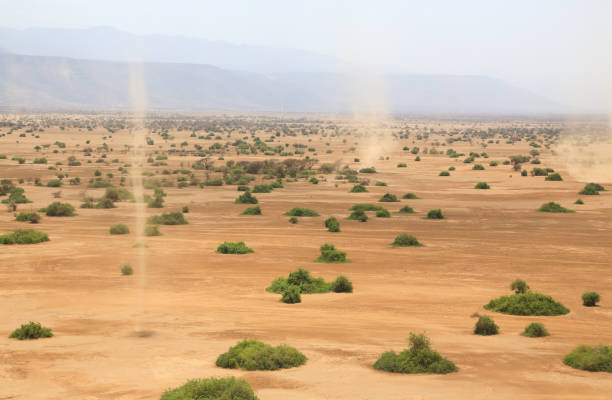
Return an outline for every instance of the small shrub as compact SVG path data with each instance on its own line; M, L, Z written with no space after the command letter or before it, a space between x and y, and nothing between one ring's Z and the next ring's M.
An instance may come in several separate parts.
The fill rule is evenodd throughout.
M600 300L600 296L598 293L594 292L586 292L582 294L583 305L589 307L593 307L597 305L597 304Z
M427 215L427 219L444 219L444 217L441 210L439 209L433 209L429 211Z
M241 241L239 242L228 242L226 241L218 246L216 252L222 254L245 254L255 252L251 248L247 247L245 243Z
M368 192L367 188L364 185L358 184L351 188L350 193L359 193Z
M169 390L162 395L160 400L241 400L259 400L246 380L237 379L233 377L227 377L225 378L211 378L195 380L191 380L178 388Z
M376 173L376 169L372 167L367 167L369 168L363 168L358 171L361 173Z
M46 186L49 187L60 187L64 184L63 183L60 179L55 179L48 181Z
M283 214L287 216L304 217L314 217L319 216L319 214L313 210L299 207L296 207Z
M159 216L152 216L148 218L147 223L157 225L183 225L188 223L182 212L176 211L177 212L164 213Z
M601 191L605 191L605 189L602 185L595 183L589 183L585 185L585 186L579 193L579 194L584 195L599 195L600 190Z
M236 204L256 204L259 202L258 201L256 197L252 195L250 191L246 191L246 192L239 196L235 201Z
M249 207L244 210L241 214L244 215L262 215L262 212L260 207L258 206L252 206L254 207Z
M472 168L472 170L483 170L485 169L483 165L479 164L475 164Z
M290 217L289 219L289 223L293 224L297 224L298 222L298 218L296 217Z
M397 166L399 168L406 168L407 166L407 164L405 163L398 163Z
M20 340L32 340L42 338L49 338L54 336L50 328L43 327L40 323L30 322L27 324L22 324L20 328L15 329L10 335L9 338L14 338Z
M541 337L548 336L550 335L545 326L541 323L534 322L534 323L529 324L521 334L522 336L533 337Z
M158 225L147 225L144 232L145 236L161 236L162 234L159 230Z
M422 245L417 239L415 236L406 234L399 234L392 243L392 246L397 247L419 246L423 246Z
M602 345L594 346L581 345L565 356L563 360L564 364L573 368L593 372L605 372L612 373L612 346L606 346Z
M574 203L574 204L579 205L584 205L584 201L583 200L579 198L580 199L577 199Z
M326 219L324 223L329 232L340 232L340 224L338 220L334 217L329 217L331 218Z
M331 284L325 282L323 278L316 278L311 276L307 270L301 268L297 271L291 272L287 278L281 277L275 279L270 286L266 288L266 291L281 294L285 291L288 286L296 286L299 290L299 292L304 294L323 293L328 293L331 289Z
M256 340L246 339L229 348L228 352L221 354L216 361L217 367L240 369L251 371L256 370L276 370L297 367L303 365L308 359L295 348L285 345L280 345L275 347Z
M134 274L133 273L133 268L128 264L124 264L121 268L121 274L125 276Z
M339 263L350 262L346 258L346 252L341 251L336 249L333 244L325 244L320 247L321 255L315 260L316 262L335 263Z
M519 315L548 316L561 315L569 313L568 309L560 303L555 301L549 296L540 293L529 291L522 293L517 293L511 296L502 296L496 299L491 300L488 304L484 306L485 309L511 315Z
M68 203L55 202L51 204L46 208L46 215L56 217L75 216L75 210L72 205Z
M401 208L400 208L398 212L401 213L411 214L415 212L413 208L409 206L406 205Z
M337 277L335 281L331 283L331 290L336 293L352 293L353 291L353 287L352 282L349 281L346 277L342 275Z
M110 227L110 233L111 235L115 235L128 234L130 231L128 227L124 224L115 224Z
M558 173L553 173L551 174L546 176L545 179L547 181L561 181L563 180L560 174Z
M407 193L402 196L403 199L419 199L419 198L416 194L412 193Z
M375 186L387 186L386 182L378 181L376 181L375 184Z
M555 202L550 202L542 205L538 210L540 212L561 213L572 213L576 211L572 210L566 208Z
M445 170L443 171L442 171L437 175L442 176L450 176L450 172Z
M473 317L477 317L478 319L474 329L474 334L486 336L489 335L495 335L499 333L499 328L491 318L487 316L483 316L478 314L474 314Z
M515 291L515 294L518 294L527 292L530 288L525 281L524 281L520 279L516 279L515 281L511 283L510 288L511 290Z
M390 218L390 212L386 209L382 208L382 209L376 211L376 217L381 218Z
M301 303L301 298L300 291L299 287L293 285L289 285L283 290L281 298L281 302L289 304Z
M474 189L490 189L490 185L488 183L484 182L479 182L475 185Z
M40 215L35 212L20 212L16 217L16 221L23 222L29 222L35 224L39 222L40 220Z
M379 200L379 202L399 202L399 201L395 195L390 193L385 193Z
M354 210L347 218L347 219L352 220L357 220L361 222L365 222L368 220L368 216L366 215L364 210L360 209L356 210Z
M373 366L374 369L396 373L421 373L444 374L459 371L453 362L443 357L437 352L431 349L429 339L423 334L417 335L411 332L409 341L410 347L398 354L392 351L383 353Z
M189 211L190 211L188 206L183 206L182 211L182 213L189 213Z
M48 241L50 240L47 234L45 233L33 230L16 230L14 232L2 235L0 235L0 244L8 245L19 244L35 244Z
M273 190L272 189L269 185L263 184L259 184L261 185L255 185L253 188L253 193L269 193Z

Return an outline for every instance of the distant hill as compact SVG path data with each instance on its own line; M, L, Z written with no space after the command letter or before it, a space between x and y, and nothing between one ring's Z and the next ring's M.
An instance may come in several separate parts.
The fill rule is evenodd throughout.
M376 108L396 113L536 114L562 111L558 105L498 80L482 76L392 75L381 76L374 79L370 75L344 74L333 72L300 72L267 74L229 70L209 65L151 62L142 64L140 70L144 84L148 106L153 109L252 111L323 112L381 111ZM130 75L130 63L75 59L62 57L31 56L0 53L0 107L86 109L131 109L130 90L134 75Z

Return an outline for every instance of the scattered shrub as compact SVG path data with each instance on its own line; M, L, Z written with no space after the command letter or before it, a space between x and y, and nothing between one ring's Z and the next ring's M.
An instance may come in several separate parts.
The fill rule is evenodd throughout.
M128 227L124 224L115 224L110 227L110 233L111 235L115 235L128 234L130 231Z
M474 334L486 336L489 335L495 335L499 333L499 328L492 319L488 316L483 316L478 314L474 314L473 317L477 317L478 319L474 329Z
M361 173L376 173L376 169L372 167L367 167L369 168L363 168L358 171Z
M419 198L416 194L412 193L407 193L402 196L403 199L419 199Z
M442 171L437 175L442 176L450 176L450 172L445 170L443 171Z
M50 328L43 327L40 323L33 322L29 322L16 329L10 334L9 338L14 338L20 340L30 340L42 338L49 338L54 336Z
M51 204L46 208L46 215L56 217L71 216L75 216L75 210L72 205L68 203L55 202Z
M398 163L397 166L399 168L406 168L407 166L407 164L405 163Z
M352 282L349 281L346 277L342 275L337 277L335 281L331 283L331 290L336 293L352 293L353 291L353 287Z
M483 170L485 169L483 165L479 164L475 164L472 168L472 170Z
M301 297L300 292L298 287L293 285L289 285L283 290L281 298L281 302L289 304L301 303Z
M290 217L289 219L289 223L293 224L297 224L298 222L298 218L296 217Z
M563 362L567 365L573 368L593 372L605 372L612 373L612 346L606 346L602 345L594 346L581 345L565 356Z
M323 278L316 278L311 276L307 270L301 268L297 271L291 272L287 278L280 277L274 280L270 286L265 290L274 293L283 293L288 286L296 286L299 290L300 293L308 294L319 293L328 293L331 289L331 284L325 282Z
M183 206L182 211L182 213L189 213L189 211L190 211L188 206Z
M382 209L376 211L376 217L381 218L390 218L390 212L386 209L382 208Z
M511 296L504 296L491 300L488 304L484 306L485 309L506 314L518 315L550 316L567 314L570 311L560 303L555 301L549 296L536 292L529 291L526 287L524 292L518 292ZM510 287L516 291L520 287L512 287L514 284Z
M490 189L490 185L488 183L484 182L479 182L475 185L474 189Z
M561 205L555 202L550 202L542 205L538 210L540 212L561 213L572 213L576 211L572 210L571 210L561 206Z
M258 201L256 197L252 195L250 191L246 191L246 192L239 196L235 201L236 204L256 204L259 202Z
M159 231L158 226L159 225L147 225L144 232L145 236L160 236L163 234Z
M520 279L516 279L515 281L511 283L510 288L511 290L515 291L515 294L518 294L527 292L530 288L525 281Z
M39 222L40 220L40 215L35 212L20 212L16 217L16 221L23 222L29 222L35 224Z
M563 180L560 174L558 173L553 173L551 174L546 176L545 179L547 181L561 181Z
M64 184L63 183L60 179L55 179L48 181L46 186L49 187L60 187Z
M533 337L541 337L548 336L550 335L545 326L541 323L534 322L534 323L529 324L521 334L522 336Z
M253 193L269 193L273 190L272 189L269 185L263 184L259 184L261 185L255 185L253 188Z
M246 339L229 348L228 352L221 354L216 361L216 366L224 368L234 368L252 371L255 370L276 370L297 367L303 365L307 359L304 355L294 348L286 345L280 345L275 347L256 340Z
M389 372L400 373L422 373L445 374L458 371L458 369L453 362L443 357L437 352L431 349L429 339L423 334L418 335L411 333L409 341L410 347L398 354L392 351L383 353L373 366L375 369Z
M134 274L133 273L133 268L128 264L124 264L121 268L121 274L125 276Z
M600 296L598 293L594 292L586 292L582 294L583 305L589 307L593 307L597 305L597 304L600 300Z
M415 236L406 234L399 234L392 243L392 246L397 247L417 246L421 246L423 245L419 242Z
M367 188L364 185L358 184L354 186L353 186L350 191L352 193L359 193L368 192Z
M319 214L313 210L299 207L296 207L283 214L287 216L304 217L314 217L319 216Z
M339 263L350 262L346 258L346 252L341 251L336 249L333 244L324 244L320 247L321 255L314 261L318 262L333 263Z
M338 220L334 217L329 217L331 218L326 219L324 223L329 232L340 232L340 225Z
M157 225L183 225L188 223L182 212L176 211L177 212L164 213L159 216L152 216L148 218L147 223Z
M601 191L605 191L605 189L603 186L596 183L589 183L585 185L585 186L579 193L579 194L584 195L599 195L600 190Z
M255 252L251 248L247 247L245 243L241 241L239 242L227 242L227 241L219 245L216 252L222 254L245 254Z
M583 205L584 203L584 201L583 200L579 198L580 199L578 199L573 203L579 205Z
M260 207L258 206L252 206L254 207L249 207L244 210L241 214L244 215L262 215L262 212Z
M164 393L160 400L259 400L246 380L237 379L233 377L227 377L225 378L211 378L196 380L191 380L178 388L169 390Z
M401 213L407 213L411 214L415 212L413 208L407 205L406 205L401 208L400 208L398 212Z
M0 235L0 244L8 245L19 244L35 244L48 241L50 240L47 234L45 233L33 230L15 230L14 232L2 235Z
M379 200L379 202L399 202L399 201L395 195L390 193L385 193Z
M441 210L439 209L433 209L429 211L427 215L427 219L444 219L444 217Z

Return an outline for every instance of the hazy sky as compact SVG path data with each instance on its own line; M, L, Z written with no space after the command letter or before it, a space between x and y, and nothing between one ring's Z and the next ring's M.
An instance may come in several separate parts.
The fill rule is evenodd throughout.
M343 1L321 0L296 1L286 0L226 0L222 1L192 0L0 0L1 25L14 28L37 27L80 28L98 26L110 26L136 34L165 34L190 36L236 43L304 49L337 56L346 60L371 65L381 70L412 73L479 74L501 78L577 107L588 106L604 109L612 91L612 0L591 0L573 1L553 0L499 1L491 0L423 1L361 0Z

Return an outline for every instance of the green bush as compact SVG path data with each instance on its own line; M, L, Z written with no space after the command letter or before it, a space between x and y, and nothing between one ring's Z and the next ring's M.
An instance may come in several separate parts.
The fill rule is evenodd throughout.
M443 171L442 171L437 175L440 176L450 176L450 172L445 170Z
M189 213L189 211L190 211L188 206L183 206L182 211L182 213Z
M490 189L490 185L488 183L484 182L479 182L475 185L474 189Z
M483 165L479 164L475 164L472 168L472 170L483 170L485 169Z
M10 334L9 338L14 338L20 340L30 340L42 338L49 338L54 336L50 328L43 327L40 323L30 322L27 324L22 324L21 327L16 329Z
M169 390L164 393L160 400L258 400L247 380L240 380L233 377L226 378L211 378L196 380L191 380L178 388Z
M244 215L262 215L262 212L260 207L258 206L252 206L254 207L249 207L244 210L241 214Z
M488 304L484 306L485 309L506 314L517 315L550 316L567 314L570 311L560 303L555 301L549 296L537 292L527 291L522 293L516 293L511 296L504 296L491 300Z
M164 213L159 216L152 216L148 218L147 223L157 225L180 225L189 224L185 218L183 213L176 211L177 212Z
M561 181L563 180L560 174L558 173L553 173L551 174L546 176L545 179L547 181Z
M227 241L219 245L216 252L222 254L245 254L255 252L251 248L247 247L245 243L241 241L239 242L227 242Z
M390 218L390 212L386 209L383 208L377 211L376 212L376 217L381 218Z
M109 231L111 235L115 235L128 234L130 231L128 227L124 224L116 224L111 226Z
M376 169L372 167L367 167L369 168L363 168L358 171L361 173L376 173Z
M511 290L515 291L515 294L518 294L527 292L530 288L525 281L520 279L517 279L511 283L510 288Z
M379 200L379 202L399 202L399 201L395 195L390 193L385 193Z
M358 184L356 185L355 185L351 188L350 193L359 193L368 192L367 188L364 185Z
M407 193L402 196L403 199L419 199L419 198L416 194L412 193Z
M258 201L256 197L252 195L250 191L246 191L246 192L239 196L235 201L236 204L256 204L259 202Z
M444 374L459 371L453 362L443 357L437 352L431 349L429 339L423 334L417 335L411 332L409 341L410 347L398 354L392 351L383 353L373 366L374 369L396 373L421 373Z
M51 204L46 208L46 215L55 217L74 216L76 211L72 205L68 203L55 202Z
M387 183L382 181L376 181L375 184L375 186L387 186Z
M319 214L313 210L299 207L296 207L283 214L287 216L304 217L314 217L319 216Z
M282 344L275 347L256 340L247 339L239 342L225 353L221 354L216 361L216 366L224 368L241 369L250 371L257 370L276 370L297 367L303 365L308 359L295 348Z
M324 244L320 247L321 255L314 261L318 262L333 263L341 263L350 262L346 258L346 252L341 251L336 249L333 244Z
M10 187L8 190L8 196L7 198L2 200L2 203L6 204L9 203L21 204L30 203L31 201L25 197L24 192L26 191L22 188L18 187Z
M356 204L352 206L349 210L354 211L376 211L381 210L384 208L382 206L368 203L364 203L366 204L360 203L362 204Z
M63 183L60 179L55 179L48 181L46 186L49 187L60 187L64 184Z
M444 219L444 217L441 210L439 209L433 209L429 211L427 215L427 219Z
M347 219L352 220L357 220L361 222L366 222L368 219L368 217L363 210L359 209L360 210L354 210L347 218Z
M540 212L561 213L571 213L575 212L574 210L568 209L555 202L550 202L542 205L538 210Z
M124 264L121 268L121 274L125 276L134 274L133 273L133 268L128 264Z
M580 199L578 199L573 203L579 205L583 205L584 203L584 201L583 200L579 198Z
M98 201L95 205L94 208L103 209L117 208L116 207L114 203L111 199L107 198L104 197L99 200Z
M129 191L123 188L107 187L105 191L104 198L110 199L113 202L134 200L134 195Z
M521 335L529 337L541 337L548 336L550 335L545 326L541 323L534 322L534 323L529 324L521 334Z
M483 316L478 314L474 314L473 317L477 317L478 321L476 322L474 330L474 334L486 336L489 335L495 335L499 333L499 328L491 318L487 316Z
M39 222L40 220L40 215L35 212L20 212L16 217L16 221L23 222L29 222L35 224Z
M272 190L271 186L270 186L266 184L261 184L259 185L255 185L252 192L255 193L270 193Z
M567 365L573 368L593 372L605 372L612 373L612 346L606 346L602 345L594 346L581 345L565 356L563 362Z
M289 273L288 278L280 277L275 279L270 286L266 288L266 291L281 294L286 290L288 286L296 286L299 290L299 292L304 294L323 293L328 293L331 289L331 284L325 282L323 278L313 278L307 270L301 268L297 271Z
M597 304L600 300L600 296L598 293L594 292L586 292L582 294L583 305L589 307L593 307L597 305Z
M50 240L47 234L45 233L33 230L15 230L14 232L2 235L0 235L0 244L8 245L17 244L35 244L48 241Z
M605 189L603 186L596 183L589 183L585 185L585 186L579 193L579 194L584 195L599 195L600 190L601 191L605 191Z
M405 163L398 163L397 166L399 168L406 168L407 166L407 164Z
M335 281L331 283L331 290L336 293L352 293L353 291L353 284L346 277L342 275L337 277Z
M289 223L293 224L297 224L298 222L298 218L296 217L290 217L289 219Z
M419 242L415 236L406 234L399 234L392 243L392 246L397 247L417 246L421 246L423 245Z
M326 219L324 223L329 232L340 232L340 224L338 220L334 217L329 217L331 218Z
M160 236L163 234L159 231L158 226L159 225L147 225L144 232L145 236Z
M282 291L281 302L289 304L301 303L301 298L300 291L298 287L293 285L289 285Z

